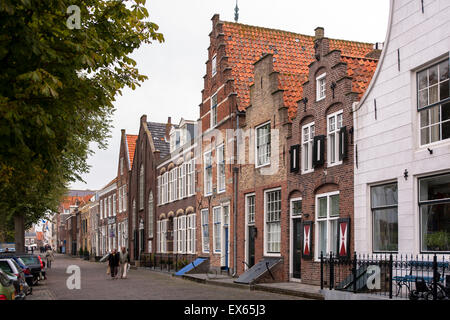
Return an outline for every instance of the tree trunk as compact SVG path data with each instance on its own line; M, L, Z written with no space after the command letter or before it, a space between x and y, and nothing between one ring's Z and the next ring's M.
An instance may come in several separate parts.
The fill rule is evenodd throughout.
M14 217L15 235L15 249L17 253L25 253L25 236L24 223L24 219L23 215L17 215Z

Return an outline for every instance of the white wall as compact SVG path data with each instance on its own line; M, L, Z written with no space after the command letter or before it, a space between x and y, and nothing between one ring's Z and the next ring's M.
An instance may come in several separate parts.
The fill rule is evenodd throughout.
M434 60L448 55L450 47L450 0L424 0L424 13L422 13L421 0L391 0L391 15L383 55L371 84L360 104L354 107L358 110L354 115L355 127L355 143L358 149L358 167L355 166L355 251L363 253L372 253L372 231L369 185L387 181L398 181L398 193L399 253L420 254L420 239L417 188L417 177L450 170L450 138L432 146L433 154L428 153L427 146L420 147L418 122L419 118L416 101L416 70ZM374 98L377 105L377 121L374 112ZM406 168L410 176L405 180L403 175ZM400 49L400 72L398 68L398 49Z

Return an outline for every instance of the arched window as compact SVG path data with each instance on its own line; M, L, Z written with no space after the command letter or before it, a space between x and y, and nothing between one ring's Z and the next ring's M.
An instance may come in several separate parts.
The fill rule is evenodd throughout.
M144 169L143 164L141 164L139 176L139 210L143 210L144 208Z
M154 218L153 199L153 193L151 192L149 193L148 202L148 237L151 238L153 237L154 228L153 223Z

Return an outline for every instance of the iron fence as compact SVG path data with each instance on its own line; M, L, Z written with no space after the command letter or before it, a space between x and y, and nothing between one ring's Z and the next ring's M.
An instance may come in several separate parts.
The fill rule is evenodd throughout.
M449 259L443 255L439 257L435 254L408 255L380 254L355 254L347 258L338 257L332 253L325 255L321 252L320 261L320 279L321 289L338 290L350 292L384 296L390 299L395 298L417 300L431 300L450 299L450 282Z
M165 271L170 272L176 272L181 269L185 266L193 262L196 258L196 256L191 254L184 254L162 253L141 253L139 260L141 266L155 270Z

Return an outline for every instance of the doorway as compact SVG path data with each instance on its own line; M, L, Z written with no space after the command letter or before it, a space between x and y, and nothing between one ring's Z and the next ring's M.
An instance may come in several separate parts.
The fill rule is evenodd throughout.
M290 246L290 281L301 281L301 270L302 248L302 218L301 220L302 212L302 198L296 198L295 199L291 199L290 204L291 221L290 236L291 241Z
M247 264L248 268L251 268L255 263L255 245L256 229L254 225L249 225L248 228L248 249L247 247L248 253L248 259Z

